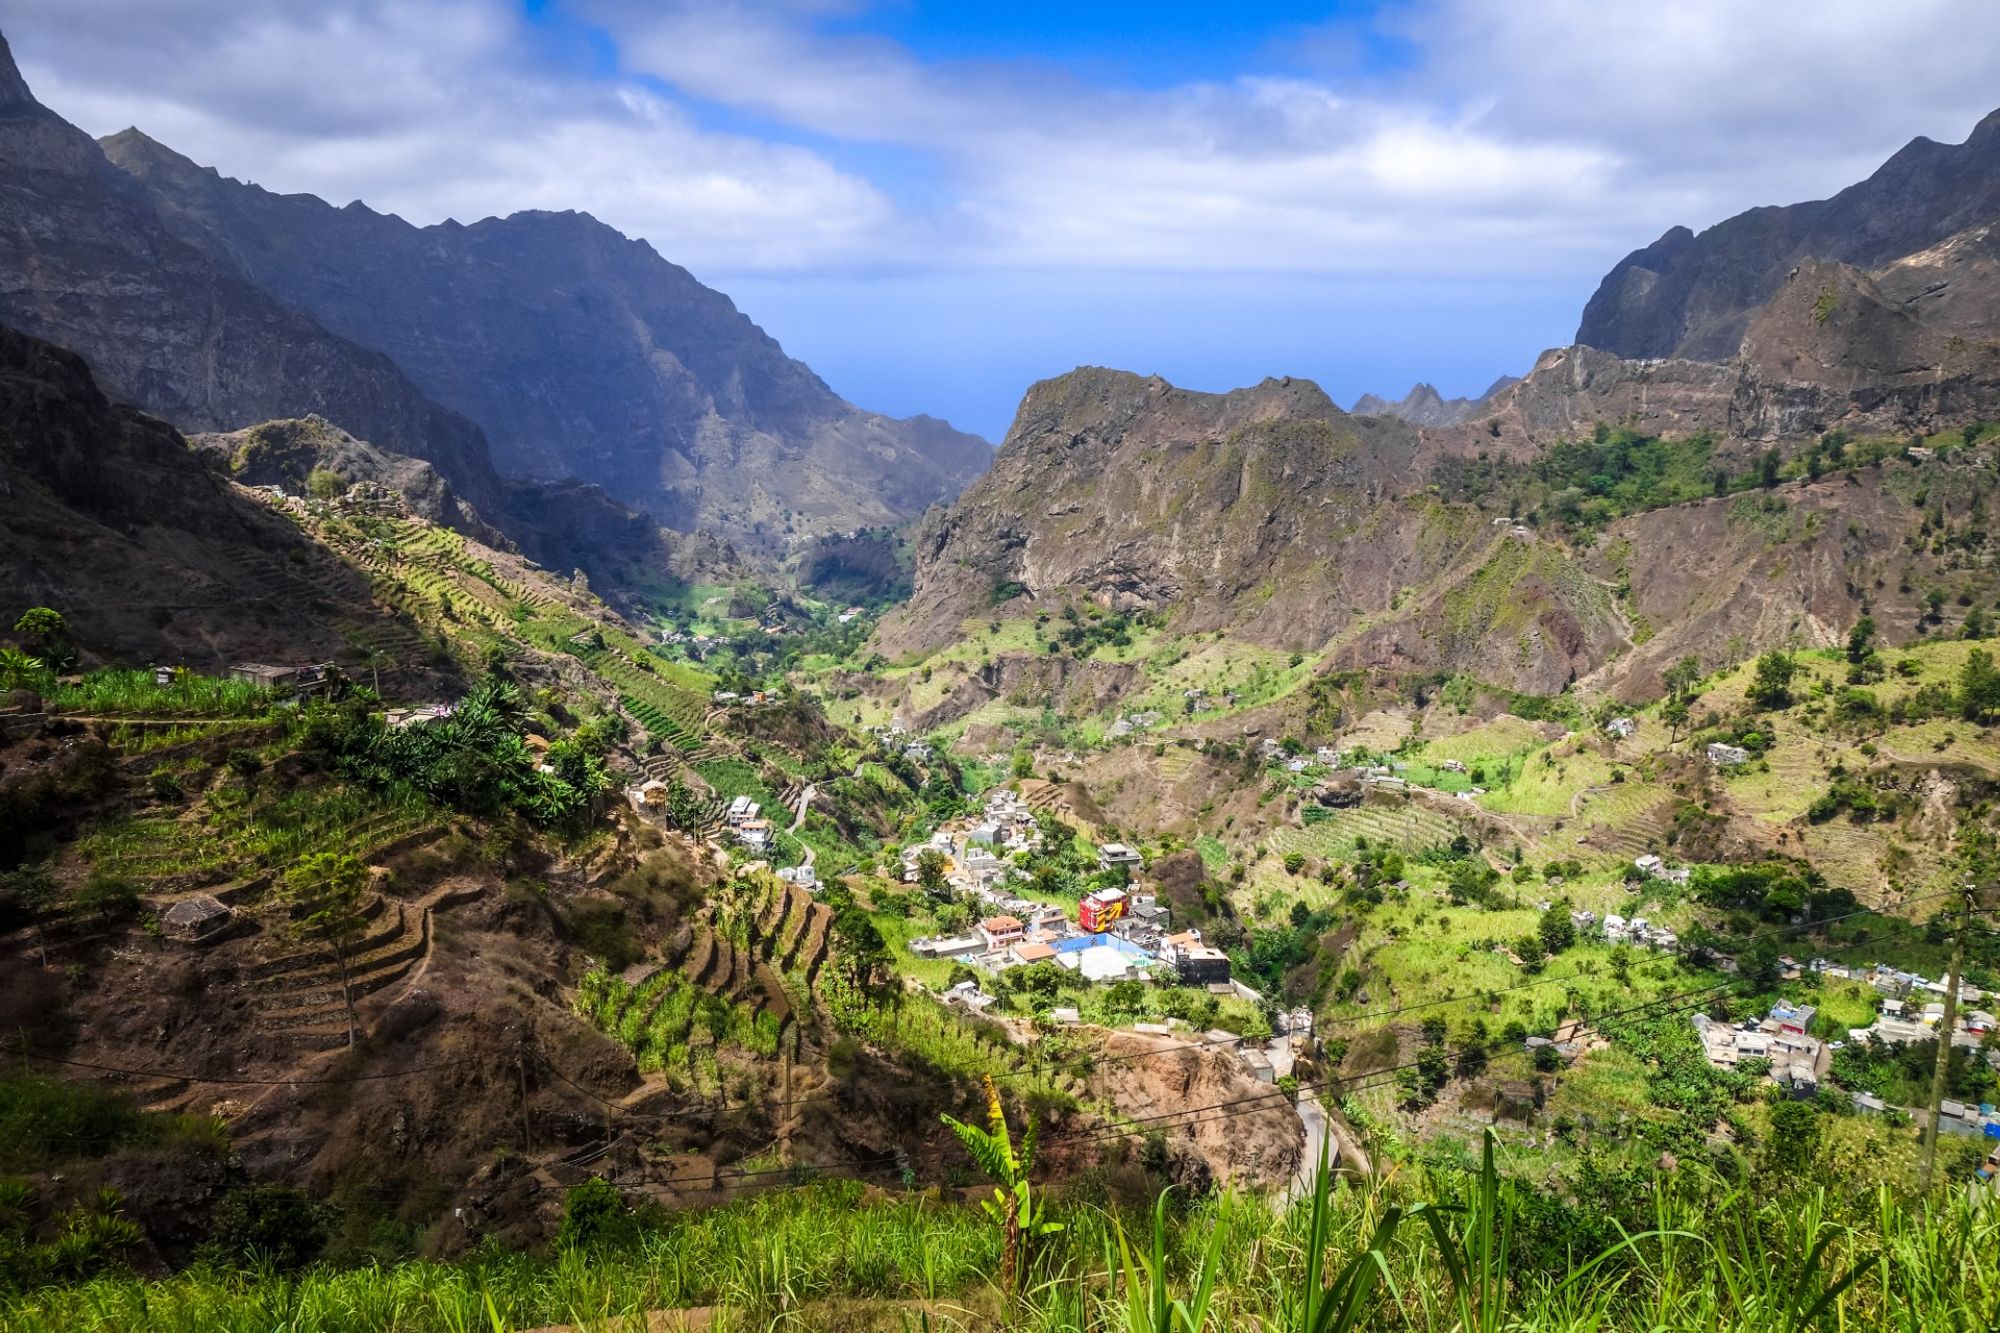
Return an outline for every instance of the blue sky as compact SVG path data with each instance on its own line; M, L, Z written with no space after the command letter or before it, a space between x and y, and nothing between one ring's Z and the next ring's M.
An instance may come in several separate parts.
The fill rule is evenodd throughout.
M921 3L917 0L80 0L0 0L0 24L42 100L96 134L135 124L200 161L271 188L367 202L421 223L547 207L589 210L718 286L841 392L867 408L930 413L997 439L1027 383L1083 363L1115 365L1214 390L1283 373L1317 379L1341 402L1429 379L1448 395L1475 392L1566 339L1602 271L1673 223L1704 226L1754 204L1819 197L1859 178L1915 134L1955 141L1999 101L2000 6L1985 0L1901 0L1891 19L1876 0L1680 0L1673 6L1608 6L1597 0L1392 0L1358 4Z

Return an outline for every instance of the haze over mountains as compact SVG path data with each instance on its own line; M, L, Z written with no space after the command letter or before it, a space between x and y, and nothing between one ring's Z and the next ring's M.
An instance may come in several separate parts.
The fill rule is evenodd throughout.
M496 467L508 475L591 481L677 530L712 529L756 547L782 548L790 537L900 521L956 491L986 465L987 444L928 417L899 422L847 404L718 293L652 250L581 213L535 213L419 228L356 203L338 209L310 195L280 196L223 176L130 129L103 142L107 157L144 186L169 230L337 333L390 355L428 395L480 424L490 441Z
M1502 375L1478 397L1445 399L1430 383L1419 382L1400 400L1390 401L1372 393L1364 394L1355 402L1351 410L1355 415L1392 415L1416 425L1435 426L1460 424L1476 413L1499 392L1518 381L1518 376Z

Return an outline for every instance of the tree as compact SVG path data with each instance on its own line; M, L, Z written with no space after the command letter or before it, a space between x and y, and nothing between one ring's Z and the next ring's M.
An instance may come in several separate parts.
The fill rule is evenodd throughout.
M1774 448L1766 451L1759 460L1759 483L1765 489L1775 488L1780 478L1782 460L1778 451Z
M1566 903L1556 903L1543 913L1538 926L1538 936L1543 947L1549 955L1559 954L1574 945L1576 937L1575 927L1569 916Z
M51 608L38 606L29 609L15 622L14 631L24 636L27 651L41 660L47 666L60 671L75 663L75 652L63 614Z
M1990 623L1985 611L1980 607L1975 605L1967 611L1962 624L1961 637L1966 640L1982 640L1990 636Z
M1857 664L1865 662L1873 646L1877 625L1871 616L1864 615L1853 626L1847 639L1846 654L1848 662Z
M356 1043L358 1023L349 969L355 948L366 934L367 923L361 911L368 880L367 868L352 854L323 851L306 855L284 876L279 901L288 914L291 932L302 937L317 939L326 946L336 966L347 1019L349 1047Z
M1791 684L1799 668L1790 654L1780 650L1771 650L1758 658L1752 681L1747 692L1748 697L1753 704L1764 709L1784 708L1792 703Z
M340 1215L337 1208L313 1202L298 1190L278 1183L242 1187L225 1196L211 1213L211 1236L203 1250L209 1258L245 1265L268 1265L282 1271L298 1270L317 1256L335 1232Z
M941 897L948 893L947 871L950 863L944 853L935 848L925 848L917 857L916 864L920 886L930 895Z
M666 811L668 820L672 826L683 831L692 832L698 829L703 821L705 811L701 801L677 774L669 783L666 795Z
M942 1122L955 1133L974 1161L995 1185L992 1199L982 1202L982 1209L998 1224L1002 1237L1001 1279L1004 1289L1017 1294L1036 1239L1064 1230L1062 1224L1048 1220L1034 1193L1030 1179L1036 1143L1036 1124L1031 1117L1018 1152L1012 1138L996 1086L990 1073L984 1079L989 1125L985 1130L943 1115Z
M1137 1014L1143 1010L1145 1003L1145 985L1137 980L1126 979L1115 983L1106 989L1103 1002L1108 1011L1120 1014Z
M636 1234L635 1218L618 1189L603 1177L594 1176L568 1190L565 1196L563 1213L556 1236L558 1249L571 1249L617 1244L632 1239Z
M1516 944L1515 951L1519 957L1524 970L1531 973L1539 972L1546 963L1547 952L1538 933L1522 937Z
M1670 729L1670 743L1678 740L1681 731L1688 723L1691 713L1691 703L1687 698L1676 696L1668 699L1661 705L1660 712L1661 719L1667 723Z
M1771 1168L1789 1175L1799 1175L1810 1167L1817 1154L1824 1126L1822 1115L1811 1103L1787 1100L1772 1106L1770 1113L1770 1133L1765 1147Z
M2000 671L1996 671L1993 655L1985 649L1971 649L1961 669L1958 685L1958 702L1963 716L1970 721L1983 723L2000 709Z
M1663 682L1670 696L1679 699L1691 699L1702 676L1702 671L1698 658L1693 655L1685 655L1663 673Z
M346 488L346 483L340 475L330 469L315 466L309 473L307 479L307 492L311 497L321 500L330 500L341 494Z

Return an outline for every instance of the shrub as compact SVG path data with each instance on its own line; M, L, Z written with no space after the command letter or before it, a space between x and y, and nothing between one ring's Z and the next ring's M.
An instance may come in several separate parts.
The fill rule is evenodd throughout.
M593 1177L569 1190L565 1197L563 1215L556 1236L557 1248L584 1248L622 1245L635 1239L637 1234L636 1219L617 1188L603 1177Z
M312 1200L296 1189L280 1184L261 1184L237 1189L224 1197L214 1210L204 1256L223 1265L268 1266L284 1271L300 1269L319 1255L340 1224L339 1209Z

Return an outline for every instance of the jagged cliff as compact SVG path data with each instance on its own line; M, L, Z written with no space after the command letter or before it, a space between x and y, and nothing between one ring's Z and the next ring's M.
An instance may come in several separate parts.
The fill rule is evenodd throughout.
M535 212L420 228L357 203L338 209L310 195L280 196L201 167L133 129L104 140L104 152L146 193L175 237L221 258L233 271L343 336L390 356L426 393L481 425L504 474L592 482L677 530L710 529L752 546L775 549L812 535L903 520L954 494L985 466L987 443L929 418L898 420L862 411L842 399L720 294L652 250L584 214Z
M319 413L383 447L432 462L472 504L496 513L500 485L477 426L427 399L387 357L331 333L308 316L282 305L206 253L171 234L142 190L111 164L91 138L36 102L0 40L0 321L83 354L107 393L160 414L186 429L225 431L273 418Z
M1676 226L1652 244L1627 256L1605 277L1584 311L1575 341L1628 358L1676 357L1725 362L1735 354L1754 312L1780 290L1795 267L1807 260L1832 260L1871 270L1934 246L1956 234L2000 217L2000 110L1982 120L1962 144L1950 145L1919 137L1908 144L1866 180L1819 201L1749 210L1697 234Z

